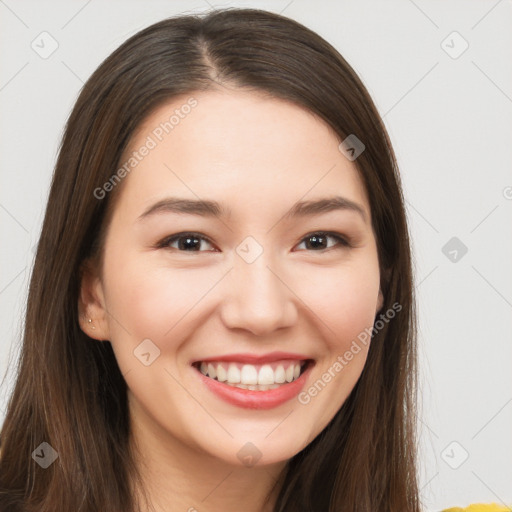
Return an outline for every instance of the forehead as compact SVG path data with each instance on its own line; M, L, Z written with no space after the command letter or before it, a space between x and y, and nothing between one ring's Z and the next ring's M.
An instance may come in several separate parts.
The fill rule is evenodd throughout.
M194 198L203 197L240 202L240 206L259 208L265 204L290 205L302 198L306 200L327 195L342 195L363 205L369 216L369 207L363 185L356 167L338 149L340 140L328 125L310 112L290 102L243 90L217 90L187 94L176 98L153 111L137 129L122 159L125 163L132 159L133 168L123 183L124 202L134 207L139 203L141 208L166 194Z

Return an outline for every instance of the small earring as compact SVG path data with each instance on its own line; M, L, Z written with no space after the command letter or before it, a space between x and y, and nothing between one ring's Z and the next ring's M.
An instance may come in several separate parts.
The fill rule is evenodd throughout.
M90 317L88 320L89 324L92 324L92 320ZM95 326L91 325L92 329L95 330Z

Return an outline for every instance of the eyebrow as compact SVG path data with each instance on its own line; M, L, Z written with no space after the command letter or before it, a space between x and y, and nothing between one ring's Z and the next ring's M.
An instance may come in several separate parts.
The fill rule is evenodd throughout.
M285 214L285 218L304 216L316 215L340 210L351 211L359 214L366 223L367 217L366 212L362 205L341 196L334 196L334 197L319 199L320 200L298 202Z
M181 213L216 218L227 217L231 214L230 210L223 207L220 203L210 200L193 200L173 197L169 197L161 200L150 206L136 219L140 221L157 214L168 213ZM284 216L284 218L291 218L317 215L334 211L352 211L358 213L366 223L367 216L363 207L359 204L346 198L339 196L332 197L309 201L296 202Z

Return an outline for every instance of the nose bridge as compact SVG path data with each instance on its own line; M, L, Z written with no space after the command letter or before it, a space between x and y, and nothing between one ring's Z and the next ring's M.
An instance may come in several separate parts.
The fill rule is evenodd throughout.
M255 256L255 248L249 241L249 251L244 252L244 244L240 244L234 259L233 269L230 273L229 293L223 307L223 320L229 328L243 328L251 331L256 334L263 334L284 327L289 327L294 323L297 317L297 312L293 300L293 295L281 280L275 263L270 252L261 250L259 254ZM248 253L252 257L247 257Z

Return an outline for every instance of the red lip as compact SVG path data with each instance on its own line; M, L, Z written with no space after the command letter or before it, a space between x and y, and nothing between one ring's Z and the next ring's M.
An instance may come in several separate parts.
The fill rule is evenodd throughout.
M288 352L277 351L260 355L242 353L221 355L205 358L195 360L190 363L193 364L200 362L220 361L233 362L238 362L252 364L263 364L286 359L301 360L311 359L312 358L306 355Z
M298 378L292 382L275 389L264 391L254 391L237 388L207 377L198 370L194 370L208 389L224 401L236 406L248 409L263 410L267 410L281 405L297 396L303 388L311 372L314 363L310 363Z

